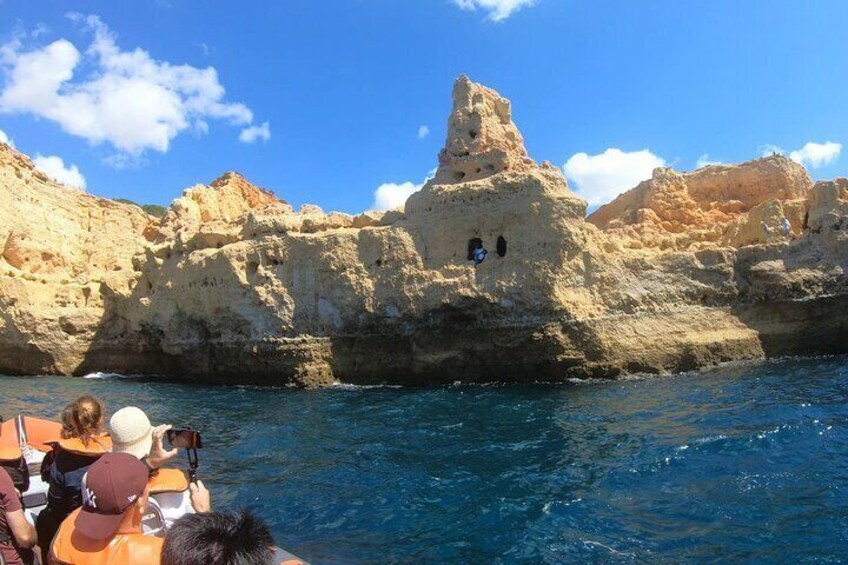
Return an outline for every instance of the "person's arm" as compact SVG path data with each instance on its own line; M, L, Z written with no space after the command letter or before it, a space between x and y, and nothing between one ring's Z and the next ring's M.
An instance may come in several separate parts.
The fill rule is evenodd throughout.
M31 548L36 544L37 538L35 529L26 519L21 501L20 494L14 486L11 478L6 470L0 467L0 510L4 513L10 532L19 546L25 549Z
M37 537L35 528L27 521L22 508L11 512L6 512L6 520L13 536L16 541L18 546L24 549L29 549L35 546L37 542Z

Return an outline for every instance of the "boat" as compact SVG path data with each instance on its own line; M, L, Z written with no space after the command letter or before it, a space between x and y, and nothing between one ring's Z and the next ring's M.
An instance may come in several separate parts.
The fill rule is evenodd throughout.
M0 464L10 475L21 493L26 518L33 526L38 515L46 506L49 486L41 477L41 466L46 456L61 439L62 426L58 422L30 416L19 415L12 419L3 421L0 417ZM155 495L151 495L148 514L143 518L142 528L146 535L164 536L166 531L165 518L159 507L155 502ZM281 565L309 565L309 563L286 551L277 547L275 551L274 563Z
M37 516L46 505L49 485L41 479L41 465L47 453L53 449L53 444L61 439L61 426L58 422L27 416L20 415L0 424L0 464L9 472L21 493L27 519L34 524Z

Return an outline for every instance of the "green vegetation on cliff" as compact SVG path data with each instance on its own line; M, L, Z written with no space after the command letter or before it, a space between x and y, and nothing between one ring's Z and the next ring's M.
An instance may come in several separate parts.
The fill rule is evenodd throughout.
M136 206L142 209L146 213L152 216L157 217L162 217L168 209L164 207L159 205L154 205L150 204L142 205L128 199L119 198L115 201L122 203Z

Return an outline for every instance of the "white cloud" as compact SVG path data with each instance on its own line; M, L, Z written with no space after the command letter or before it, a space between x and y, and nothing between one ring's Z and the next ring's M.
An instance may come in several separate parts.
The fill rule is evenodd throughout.
M266 121L260 125L256 125L245 128L242 130L239 136L239 141L245 143L253 143L259 139L266 141L270 139L271 135L269 122Z
M496 21L501 21L506 19L513 13L524 7L528 7L535 4L535 0L452 0L456 5L462 9L467 10L475 10L480 9L487 10L489 19Z
M696 164L696 170L707 166L718 165L724 165L724 162L715 160L710 158L709 154L705 153L698 158Z
M834 162L841 152L842 146L840 143L828 142L822 143L808 142L801 149L790 152L789 158L803 165L808 165L813 168L816 168Z
M31 37L36 38L42 35L48 34L50 32L50 28L44 23L40 21L35 27L31 33Z
M46 174L53 179L69 187L85 190L86 186L86 182L84 177L80 172L76 165L65 166L63 159L57 156L44 156L40 154L36 154L34 161L35 167Z
M385 183L380 185L374 192L374 200L372 204L372 209L379 210L391 210L401 208L412 194L418 191L430 180L435 176L436 169L432 169L428 174L426 178L420 184L416 184L410 181L402 183Z
M430 133L430 130L428 126L424 125L423 125L418 128L418 132L417 135L418 139L423 139L427 137Z
M13 149L15 146L13 140L10 138L8 136L3 130L0 130L0 142L5 143L12 147Z
M665 160L647 150L624 152L616 148L609 148L603 153L591 156L584 152L578 153L569 158L563 167L566 176L574 184L576 191L592 205L604 204L614 199L617 195L634 187L641 181L651 178L654 168L665 166Z
M71 19L84 25L94 35L91 43L83 53L70 41L61 39L31 51L22 52L19 38L0 47L0 60L5 80L0 96L0 111L8 113L27 113L56 122L67 132L96 144L108 142L121 152L137 156L148 150L167 152L172 139L189 128L202 132L202 123L216 118L238 126L250 126L254 116L246 105L224 101L225 91L213 66L203 69L156 60L145 50L122 51L116 44L116 37L97 17L72 14Z
M134 168L139 168L148 164L149 160L144 155L132 155L124 153L118 153L105 157L102 161L107 165L119 170Z
M405 182L400 184L394 183L384 183L377 188L374 193L374 201L371 208L378 210L390 210L402 207L410 195L418 191L422 188L423 184L415 184L411 182Z
M841 152L842 144L833 142L818 143L814 142L808 142L800 149L788 152L789 158L798 163L813 168L817 168L824 165L830 164L838 158ZM787 155L787 151L780 147L775 145L768 144L761 147L760 152L763 158L775 154Z

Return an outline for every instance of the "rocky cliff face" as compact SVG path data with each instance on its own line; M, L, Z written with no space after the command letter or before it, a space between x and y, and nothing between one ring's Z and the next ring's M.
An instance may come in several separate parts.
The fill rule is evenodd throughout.
M733 166L721 165L709 166L690 173L678 173L668 168L655 169L652 179L643 182L593 213L588 220L611 234L627 239L630 247L639 248L643 246L684 249L703 242L702 248L717 243L734 247L779 240L782 217L788 217L792 223L793 233L801 233L806 204L805 198L813 183L802 166L783 156L773 156ZM769 230L761 229L764 221Z
M507 171L517 172L531 170L534 164L527 153L522 136L511 120L511 103L494 91L471 81L465 76L461 76L454 85L452 110L448 123L448 131L445 146L439 154L439 165L435 178L436 183L445 184L474 181Z
M456 85L447 141L436 176L408 200L403 212L348 215L305 206L299 211L234 173L185 191L159 223L134 208L67 191L37 176L26 158L4 147L0 163L3 229L18 234L7 243L0 269L0 372L54 372L76 374L97 370L157 374L234 383L325 385L338 380L355 383L424 383L551 380L692 369L717 362L787 354L846 351L848 291L845 220L848 209L848 180L812 185L803 169L781 157L681 174L666 169L585 220L586 203L571 192L559 169L531 161L511 117L509 101L461 76ZM468 259L469 249L481 243L490 255L480 266ZM59 216L55 231L25 217ZM791 221L791 234L780 230L784 216Z
M155 220L137 207L94 197L59 185L37 170L29 158L0 143L0 254L0 372L31 373L72 373L83 363L85 355L98 331L106 304L115 293L129 293L138 279L132 268L132 257L143 250L157 230Z

